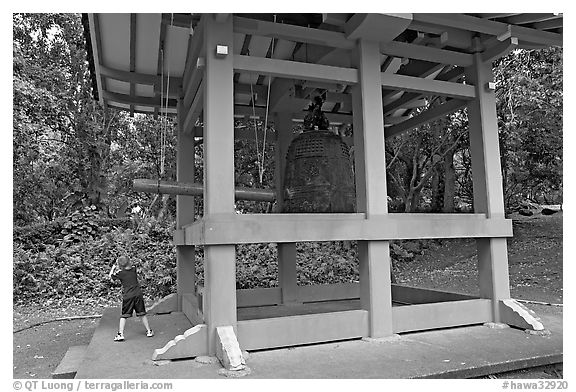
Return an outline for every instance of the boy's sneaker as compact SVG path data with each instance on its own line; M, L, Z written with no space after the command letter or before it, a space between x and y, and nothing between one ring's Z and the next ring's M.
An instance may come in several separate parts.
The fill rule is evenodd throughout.
M153 337L154 335L154 331L152 330L148 330L146 334L147 337Z
M124 337L122 333L118 332L116 336L114 337L114 341L123 341L125 340Z

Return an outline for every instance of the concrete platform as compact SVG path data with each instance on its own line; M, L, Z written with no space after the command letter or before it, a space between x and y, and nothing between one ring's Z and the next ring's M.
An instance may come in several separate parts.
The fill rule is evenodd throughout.
M57 368L52 372L52 379L74 379L78 368L82 363L86 353L87 349L87 345L81 345L79 346L71 346L67 351L64 357Z
M251 352L246 361L252 373L242 378L317 378L332 379L343 378L366 379L370 378L389 379L412 378L468 378L537 366L563 362L563 330L561 314L534 309L551 332L549 336L530 335L521 330L512 328L492 329L481 325L403 334L395 339L381 340L352 340L282 349ZM128 319L125 332L126 342L114 342L113 338L117 330L119 312L118 308L110 308L102 317L75 378L158 379L200 379L223 378L219 373L222 368L219 363L202 364L193 359L185 360L153 362L151 358L154 349L159 348L191 326L182 313L149 316L151 326L157 333L153 338L146 338L143 325L136 319Z

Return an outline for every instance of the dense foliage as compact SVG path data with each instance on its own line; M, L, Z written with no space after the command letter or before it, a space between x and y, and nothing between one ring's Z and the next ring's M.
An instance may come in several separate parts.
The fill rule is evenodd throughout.
M132 191L132 180L136 178L175 179L175 140L172 119L105 110L93 98L82 19L79 14L13 14L13 158L14 292L16 300L71 296L114 296L119 291L104 277L116 256L124 253L137 260L148 296L157 297L175 290L175 252L171 240L175 217L175 201L173 197L144 194ZM507 210L512 210L525 200L554 204L562 202L562 108L563 64L561 47L539 50L517 50L494 64L504 189ZM462 110L387 141L387 166L390 209L394 211L470 211L473 203L466 111ZM354 244L324 243L298 244L299 280L302 284L357 280ZM274 188L274 146L240 140L235 143L235 178L237 187ZM276 247L272 243L237 246L239 288L275 286L277 282ZM409 259L422 247L417 243L392 243L392 253L395 261ZM239 213L269 213L274 207L267 203L239 201L235 206ZM196 182L202 182L202 143L196 146ZM236 122L236 128L262 128L263 124L251 120ZM197 250L198 280L202 280L202 249ZM439 97L426 97L426 108L443 103ZM202 214L201 199L196 214Z

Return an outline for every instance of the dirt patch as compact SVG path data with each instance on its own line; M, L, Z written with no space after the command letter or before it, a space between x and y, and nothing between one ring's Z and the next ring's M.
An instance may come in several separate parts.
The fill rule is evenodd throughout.
M555 303L563 303L563 279L562 264L563 260L562 243L562 212L550 216L536 216L530 217L514 216L513 226L514 237L508 240L508 256L511 297L518 299L531 300ZM395 275L398 282L414 286L458 292L478 296L477 250L475 241L469 239L430 241L430 246L412 260L395 263Z

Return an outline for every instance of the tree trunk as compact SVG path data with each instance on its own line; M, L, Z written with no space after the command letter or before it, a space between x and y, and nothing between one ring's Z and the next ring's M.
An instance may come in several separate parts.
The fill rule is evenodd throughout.
M431 212L439 212L443 209L444 193L444 180L442 177L442 173L439 167L433 168L434 172L432 178L431 185L432 193L431 208Z
M456 176L453 159L454 155L454 150L445 155L444 160L444 183L443 212L447 213L451 213L455 212L455 206L454 202L455 192L455 184Z

